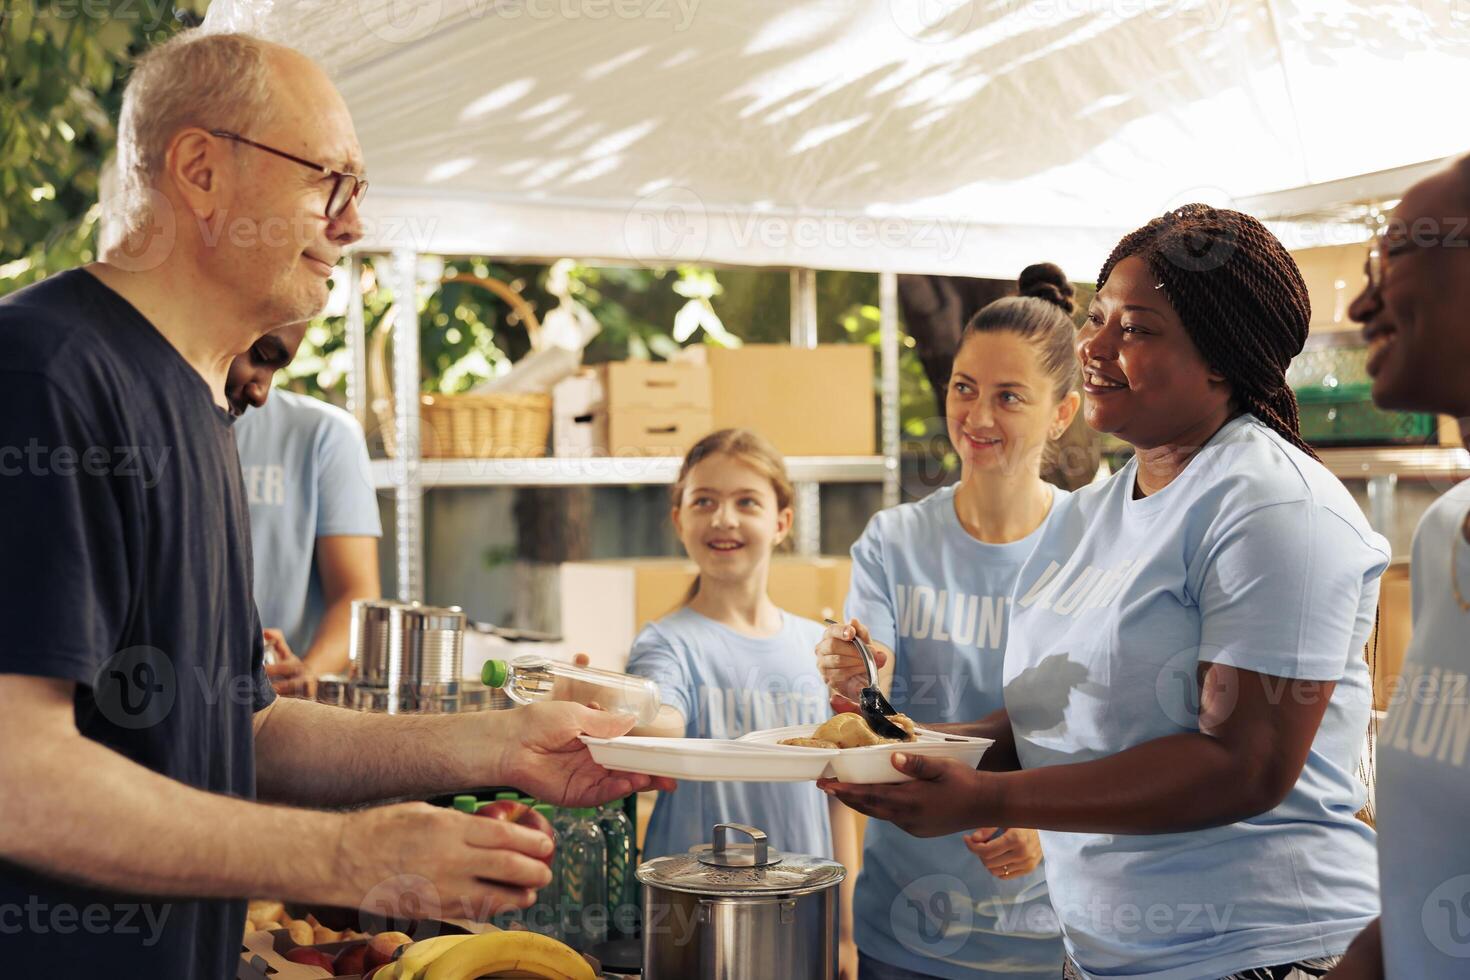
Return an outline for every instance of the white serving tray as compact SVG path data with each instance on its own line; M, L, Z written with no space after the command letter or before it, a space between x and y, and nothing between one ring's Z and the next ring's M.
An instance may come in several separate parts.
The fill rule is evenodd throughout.
M581 735L594 760L606 768L691 781L800 782L826 777L857 784L896 783L912 779L892 767L890 757L896 751L955 759L974 767L993 742L989 739L964 737L918 728L914 742L842 750L780 745L782 738L807 737L819 726L810 724L751 732L736 740L626 736L610 739Z
M920 728L915 729L916 741L837 750L809 749L778 745L780 740L795 737L810 737L818 726L810 724L758 731L747 734L735 741L768 746L787 751L827 752L829 756L824 776L855 784L875 784L911 781L912 777L895 769L890 760L895 752L959 760L971 768L976 766L985 752L993 743L992 739L961 736Z
M805 782L820 779L837 750L814 749L717 739L628 736L606 739L583 735L581 739L588 747L594 761L610 769L695 781Z

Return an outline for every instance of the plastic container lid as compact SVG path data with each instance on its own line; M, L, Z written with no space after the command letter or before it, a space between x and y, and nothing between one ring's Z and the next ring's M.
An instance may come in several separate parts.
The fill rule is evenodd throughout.
M487 687L498 689L503 687L508 677L509 671L507 662L503 660L489 660L482 666L481 679L482 683Z
M452 804L454 808L463 812L470 813L475 812L478 802L476 797L472 795L458 795L453 798Z

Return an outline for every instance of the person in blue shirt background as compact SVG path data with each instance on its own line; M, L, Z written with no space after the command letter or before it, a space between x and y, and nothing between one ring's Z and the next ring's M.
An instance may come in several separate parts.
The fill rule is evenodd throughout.
M1071 285L1058 267L1042 263L1022 271L1018 296L994 301L972 317L960 337L945 398L947 432L961 463L960 481L921 500L876 514L852 550L853 572L846 607L849 625L829 627L816 653L831 686L854 698L868 677L851 639L854 631L884 654L883 679L895 707L922 725L967 721L1002 708L1002 669L1008 608L1014 581L1058 499L1067 493L1040 479L1044 456L1072 421L1079 407ZM984 827L934 840L919 840L884 822L872 821L865 827L863 866L855 896L855 933L860 952L860 980L916 980L924 978L1058 977L1063 958L1059 929L1048 897L1036 830Z
M793 489L780 456L766 440L747 430L724 429L703 438L687 453L672 492L674 526L700 572L683 607L645 627L634 642L626 670L656 680L663 703L656 721L632 734L697 738L735 738L752 731L825 721L830 716L827 689L810 654L822 633L822 625L782 610L767 595L771 555L791 531ZM643 850L647 858L680 853L709 840L714 823L733 821L757 826L768 834L771 844L782 851L833 857L853 872L858 858L853 815L810 783L688 782L660 795L650 818ZM842 979L855 980L856 949L851 940L851 900L853 873L843 882L840 939Z
M895 765L916 781L890 786L822 785L855 808L925 837L986 822L1041 827L1048 884L1065 936L1068 978L1300 980L1323 975L1378 912L1374 832L1356 817L1367 791L1357 773L1372 702L1365 650L1389 549L1351 497L1301 440L1285 369L1305 341L1310 310L1305 285L1290 255L1258 221L1238 212L1188 204L1124 238L1106 264L1077 346L1090 425L1133 444L1136 455L1116 476L1061 500L1017 582L1006 654L1004 711L961 730L998 739L978 769L896 753Z
M320 400L271 388L273 375L293 360L307 326L303 322L268 333L232 363L227 384L227 398L238 419L234 428L250 512L255 597L267 642L274 647L276 660L266 668L278 693L312 697L318 676L346 671L352 600L380 597L377 543L382 530L362 428L347 412Z
M1470 480L1448 490L1427 510L1414 536L1411 577L1413 629L1411 643L1377 743L1377 807L1382 918L1364 931L1331 975L1332 980L1454 980L1470 975L1470 840L1465 833L1470 806L1470 532ZM1470 437L1470 199L1469 156L1409 189L1371 246L1366 286L1348 310L1372 348L1368 366L1375 403L1386 409L1449 414L1460 420L1462 437Z

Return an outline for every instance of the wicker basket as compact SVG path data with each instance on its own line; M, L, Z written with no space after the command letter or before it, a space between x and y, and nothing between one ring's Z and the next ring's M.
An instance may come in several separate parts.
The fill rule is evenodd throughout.
M467 459L545 457L552 421L552 397L548 394L467 393L420 395L420 431L421 457ZM369 350L369 371L378 396L371 401L378 418L385 452L391 457L401 456L398 445L386 351L394 318L391 307ZM511 304L520 314L536 347L539 340L539 321L526 301L500 281L461 276L445 280L467 282L485 287Z
M549 394L476 394L426 395L421 398L421 429L422 455L428 458L540 457L545 455L552 421L552 400Z

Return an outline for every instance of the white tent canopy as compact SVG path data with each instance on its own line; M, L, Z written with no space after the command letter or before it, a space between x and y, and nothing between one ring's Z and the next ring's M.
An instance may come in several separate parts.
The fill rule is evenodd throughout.
M741 0L213 0L206 27L246 31L296 46L328 66L352 109L371 173L366 248L513 257L772 265L1009 277L1029 261L1054 260L1080 278L1089 278L1120 234L1163 210L1193 200L1223 203L1427 161L1470 150L1470 117L1460 104L1470 76L1470 12L1457 0Z

